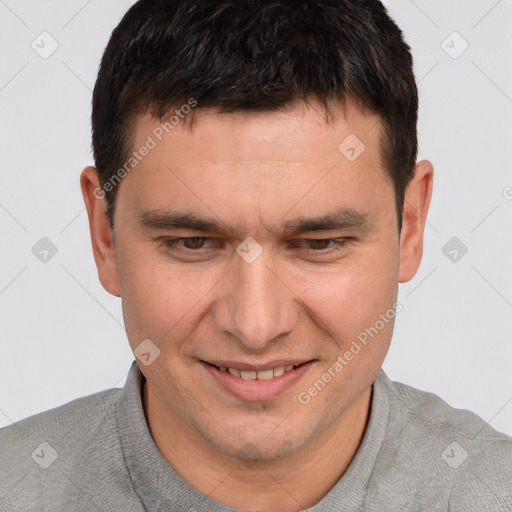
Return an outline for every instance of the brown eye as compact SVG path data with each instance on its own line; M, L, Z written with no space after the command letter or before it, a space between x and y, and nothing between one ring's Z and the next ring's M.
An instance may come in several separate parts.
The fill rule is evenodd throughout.
M323 249L327 249L332 241L333 240L325 239L313 239L308 241L309 244L312 249L320 250Z
M222 248L222 241L206 237L196 236L198 237L164 237L160 239L160 241L166 249L170 250L176 253L190 255L199 254L216 249Z
M298 239L291 242L294 247L304 248L304 249L318 252L334 250L340 249L347 240L348 239L343 238L341 239Z
M187 237L189 238L184 238L180 239L184 242L184 247L191 250L203 248L202 247L205 241L205 237Z

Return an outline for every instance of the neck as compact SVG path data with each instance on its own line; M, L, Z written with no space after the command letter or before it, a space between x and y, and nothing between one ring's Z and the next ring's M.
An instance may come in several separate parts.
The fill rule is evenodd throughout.
M219 502L235 508L268 512L297 512L313 506L323 498L344 474L358 450L368 422L371 403L372 386L365 390L342 416L325 431L297 452L284 458L274 460L244 461L226 456L216 450L176 415L161 413L169 408L147 385L145 380L143 391L143 401L146 418L153 440L165 459L177 474L203 494Z

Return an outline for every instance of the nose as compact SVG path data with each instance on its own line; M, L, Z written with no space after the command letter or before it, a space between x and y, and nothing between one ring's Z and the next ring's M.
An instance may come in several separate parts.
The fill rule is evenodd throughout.
M266 349L282 336L291 332L297 323L298 315L296 296L286 283L286 276L282 268L278 268L264 252L254 261L249 263L236 255L234 265L226 277L225 290L217 302L214 315L217 328L222 332L232 334L247 350L260 351Z

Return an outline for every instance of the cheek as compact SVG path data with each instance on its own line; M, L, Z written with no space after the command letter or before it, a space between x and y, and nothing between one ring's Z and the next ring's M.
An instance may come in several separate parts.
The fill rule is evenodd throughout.
M139 242L129 245L134 249L127 251L119 247L118 269L121 288L123 314L127 332L130 343L133 349L142 340L148 338L160 346L169 336L178 336L181 329L180 321L186 314L196 294L199 298L200 293L187 283L161 258L156 258L149 249Z
M345 343L364 329L372 325L395 303L397 291L398 257L389 249L376 251L374 256L367 254L359 258L355 257L348 260L329 272L316 272L306 273L301 277L304 301L308 307L316 316L321 327L328 331L340 345ZM380 253L379 258L375 255Z
M134 247L129 252L120 247L120 256L118 265L121 287L123 314L128 337L133 350L142 340L149 338L161 349L161 360L177 357L178 353L186 348L191 334L197 327L198 322L207 313L213 291L217 290L225 270L213 270L199 267L195 270L170 262L155 248L135 241L130 244L125 243L123 248Z

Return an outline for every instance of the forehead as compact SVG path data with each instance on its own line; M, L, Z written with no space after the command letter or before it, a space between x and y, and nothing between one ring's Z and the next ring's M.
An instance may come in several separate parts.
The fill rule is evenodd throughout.
M295 102L275 111L239 111L222 113L216 108L190 108L182 111L180 107L158 119L146 113L136 117L134 127L134 147L139 147L150 135L160 148L171 145L178 149L175 157L194 158L228 163L257 160L264 160L270 164L293 163L312 161L332 153L349 136L362 142L368 155L377 157L375 164L379 164L381 121L378 115L367 111L363 112L350 100L344 105L339 101L332 112L332 118L328 123L323 105L316 100L309 100L307 104L301 101Z
M380 137L381 124L378 115L361 112L348 103L345 109L340 106L331 122L327 122L321 104L296 104L280 111L219 113L216 109L196 110L193 124L181 122L179 117L156 119L146 114L136 119L134 145L135 152L151 140L151 149L137 165L137 170L125 178L130 184L122 195L132 199L138 215L143 211L172 209L206 214L242 224L261 221L269 225L290 215L294 218L328 215L342 208L373 212L388 201L393 206L393 191L381 162Z

